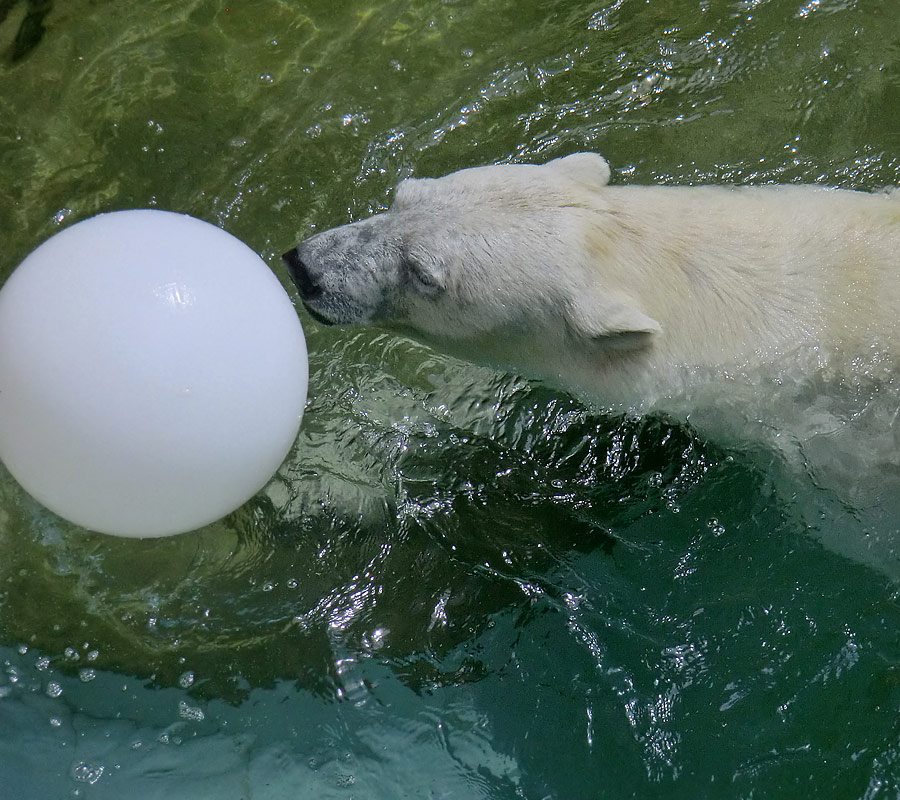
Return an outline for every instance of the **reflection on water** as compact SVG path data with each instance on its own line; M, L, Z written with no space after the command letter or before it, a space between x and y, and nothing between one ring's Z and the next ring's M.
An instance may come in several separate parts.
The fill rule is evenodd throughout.
M7 485L3 508L15 508L4 536L19 571L5 576L4 625L23 652L13 660L33 684L20 713L29 715L102 676L106 691L69 707L76 714L99 703L143 707L143 688L117 702L114 683L171 689L165 712L146 728L125 727L116 735L153 745L148 751L79 757L75 763L107 770L96 784L116 788L107 771L117 762L138 778L165 754L159 736L188 745L168 769L192 779L193 748L225 761L234 726L253 738L288 703L291 742L241 749L240 769L253 772L268 763L286 780L307 780L307 758L330 763L329 781L348 775L378 787L380 771L396 765L394 749L410 748L409 759L427 758L432 742L469 781L487 768L486 796L577 794L589 783L703 785L685 770L703 754L710 730L723 729L734 748L714 757L715 772L749 787L818 765L837 740L874 748L882 744L869 725L819 717L835 691L856 696L863 709L879 709L893 694L891 672L878 677L899 608L878 574L822 548L812 529L854 524L841 505L814 505L816 519L805 517L814 487L804 488L785 461L767 449L721 449L665 417L601 416L549 391L432 356L387 336L342 341L341 354L362 346L390 361L405 348L405 379L350 358L338 381L319 372L336 354L317 355L314 372L321 387L294 455L264 495L219 525L197 534L152 542L121 541L69 530ZM346 725L342 745L326 738ZM346 747L349 761L342 765L334 747ZM332 743L312 745L313 730ZM372 735L390 743L372 751Z
M20 796L161 796L176 791L196 797L437 797L868 796L897 795L898 597L886 569L900 509L892 508L892 435L897 399L864 378L826 391L827 405L806 404L809 437L719 435L684 415L600 414L543 387L462 364L385 333L326 330L306 320L311 358L310 402L295 450L265 492L232 516L198 533L144 543L79 532L40 509L3 472L0 478L0 713L0 779ZM271 261L304 234L382 209L398 179L491 162L548 158L587 148L603 152L618 169L614 181L641 183L816 181L868 189L898 182L898 18L893 3L712 2L384 3L117 3L71 0L44 18L48 33L25 59L0 62L0 277L50 232L98 211L152 206L188 212L226 227ZM722 420L755 422L746 399L717 407ZM11 40L27 5L20 2L0 29L0 47ZM848 496L842 475L874 475ZM842 433L823 437L823 420Z
M333 667L339 649L404 660L422 651L440 654L482 629L492 613L520 600L524 586L576 551L614 553L631 545L615 532L648 515L678 513L682 495L691 492L718 458L684 428L660 418L602 418L568 400L506 380L484 382L487 372L454 364L460 380L452 392L403 389L379 370L362 366L333 385L338 394L320 393L310 406L296 452L264 494L224 521L198 534L150 542L128 542L79 532L43 511L7 480L6 505L16 509L6 528L30 566L7 578L7 625L25 642L32 626L42 628L47 606L31 602L35 595L62 591L82 612L67 608L42 644L78 650L84 614L102 641L90 642L97 666L110 666L170 684L188 667L204 677L194 689L240 697L246 685L267 685L277 678L296 678L312 689L329 693L341 688ZM259 647L270 649L269 658L259 660ZM229 668L218 665L227 651ZM388 350L398 344L384 336Z

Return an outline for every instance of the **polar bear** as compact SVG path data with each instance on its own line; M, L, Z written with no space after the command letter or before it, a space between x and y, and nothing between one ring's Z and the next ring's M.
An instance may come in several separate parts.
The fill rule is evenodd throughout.
M711 380L767 369L774 382L796 382L813 371L840 374L878 353L889 359L900 334L900 192L869 193L814 186L610 186L608 163L597 153L577 153L542 165L512 164L467 168L438 179L405 179L396 190L392 207L384 213L310 236L284 257L304 305L315 319L327 324L376 324L396 328L454 355L550 382L597 406L651 408Z

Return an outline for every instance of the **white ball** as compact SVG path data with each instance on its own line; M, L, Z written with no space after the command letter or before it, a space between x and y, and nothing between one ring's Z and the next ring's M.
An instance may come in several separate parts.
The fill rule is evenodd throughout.
M155 210L131 210L98 215L52 236L21 263L0 291L0 458L20 484L37 500L69 521L96 531L130 537L162 536L199 528L234 510L261 489L280 465L295 440L306 399L308 367L305 339L296 311L277 278L257 254L233 236L212 225L184 215Z

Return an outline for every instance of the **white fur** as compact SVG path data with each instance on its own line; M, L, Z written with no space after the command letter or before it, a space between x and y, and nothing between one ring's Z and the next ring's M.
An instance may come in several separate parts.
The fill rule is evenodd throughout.
M609 168L600 155L581 153L542 165L504 165L468 169L437 179L403 181L390 212L310 238L297 251L322 293L305 299L307 307L334 322L372 322L397 326L455 354L550 381L594 403L651 406L720 375L732 376L789 363L792 371L831 369L840 374L859 359L895 350L900 332L897 307L900 300L900 196L894 193L873 194L811 186L728 187L608 186Z

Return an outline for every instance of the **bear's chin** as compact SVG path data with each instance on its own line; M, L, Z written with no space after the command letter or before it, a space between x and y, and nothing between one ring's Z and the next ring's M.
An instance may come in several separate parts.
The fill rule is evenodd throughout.
M303 301L304 308L315 321L326 326L334 326L340 323L328 317L305 301Z

